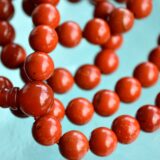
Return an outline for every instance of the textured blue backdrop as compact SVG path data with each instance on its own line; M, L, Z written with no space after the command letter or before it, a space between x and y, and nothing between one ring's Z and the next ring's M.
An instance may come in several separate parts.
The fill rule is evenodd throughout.
M89 92L83 91L76 86L66 95L56 96L66 105L72 98L81 96L86 97L91 100L96 91L100 89L113 89L116 82L121 76L130 76L135 66L139 63L146 60L149 52L153 48L157 46L157 38L160 32L160 20L159 16L160 12L160 0L154 0L153 12L149 18L139 21L137 20L134 27L131 32L125 34L123 47L119 50L117 52L120 58L120 67L115 74L107 76L103 76L101 84L94 90ZM50 147L44 147L37 144L33 139L31 133L31 129L34 118L30 118L23 120L16 118L7 110L0 109L0 160L61 160L65 159L59 153L57 145ZM89 151L84 160L90 159L95 160L105 159L112 160L133 160L137 159L146 160L160 160L160 153L159 149L160 145L160 132L158 131L152 134L141 133L138 139L135 143L128 145L123 145L119 144L116 151L111 156L103 158L95 156ZM63 133L69 130L80 130L89 138L91 132L94 128L102 126L110 127L114 118L122 114L126 114L135 115L136 110L142 105L147 104L153 104L156 95L160 90L160 81L158 84L149 89L144 89L141 98L135 103L128 105L122 104L118 112L114 115L108 118L103 118L95 114L93 120L85 126L80 127L72 124L65 118L62 123L63 127ZM77 47L73 49L68 49L58 46L57 49L50 54L54 60L57 67L67 67L73 74L79 65L86 63L92 63L96 53L101 49L98 47L90 44L84 40L82 40L81 44ZM93 6L86 0L81 0L82 2L73 5L66 0L62 0L58 6L61 14L61 22L68 20L72 20L78 22L81 26L83 28L88 19L92 19ZM28 36L33 26L30 18L24 14L21 8L21 0L15 0L14 5L16 9L15 17L11 21L16 30L16 38L15 42L21 44L26 50L29 55L32 51L28 43ZM19 70L14 70L16 71L6 69L0 62L0 74L9 77L13 82L15 86L23 87L23 83L19 77Z

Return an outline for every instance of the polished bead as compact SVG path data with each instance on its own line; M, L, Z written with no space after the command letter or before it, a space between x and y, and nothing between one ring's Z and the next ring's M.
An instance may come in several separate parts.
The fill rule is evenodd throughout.
M32 14L32 20L35 25L35 26L42 25L47 25L53 28L56 28L58 25L60 21L60 14L58 10L53 5L49 4L41 4L37 6L34 10Z
M105 43L109 40L110 36L110 29L107 22L102 19L98 18L95 18L91 20L87 22L87 23L84 29L83 35L87 40L88 41L93 44L97 45L101 45Z
M118 8L114 10L110 15L109 20L109 24L111 31L111 33L115 35L117 34L121 34L130 31L134 24L134 16L132 12L131 12L127 9L122 8Z
M76 46L81 42L82 36L82 31L79 25L76 23L72 21L66 21L57 28L58 38L59 36L59 41L63 46L71 48Z
M111 130L107 128L103 127L99 127L99 128L94 129L91 134L90 140L89 142L91 151L98 156L108 156L114 152L117 146L117 138L114 132Z
M11 69L15 69L20 67L22 65L26 58L26 52L23 47L19 45L14 43L11 43L3 47L1 54L1 59L4 65L9 68Z
M26 58L24 66L25 68L26 74L28 75L29 79L37 81L41 81L46 80L49 78L50 78L54 71L54 63L50 56L48 54L41 52L35 52L31 54Z
M19 106L23 113L24 112L26 115L31 116L38 117L43 115L49 112L50 108L54 101L54 98L52 89L46 84L42 82L28 82L20 91L18 97L19 102Z
M58 41L58 37L56 31L50 27L46 25L40 25L36 27L31 31L29 38L29 41L32 48L36 51L44 52L48 53L52 51L56 48Z
M11 24L6 21L0 21L0 46L4 46L12 42L13 42L13 41L15 38L15 31Z
M62 94L66 93L72 88L74 83L74 79L72 75L67 69L63 68L56 68L54 71L53 75L47 80L47 82L56 94L57 93Z
M41 116L40 118L36 119L35 123L33 125L32 129L32 133L34 138L39 144L47 146L54 145L52 144L58 143L59 140L61 136L62 132L61 124L60 124L59 120L58 120L52 115L46 114L48 115Z
M140 133L140 126L138 122L134 117L127 115L122 115L118 117L113 121L112 128L112 129L116 135L119 142L123 144L129 144L134 142L138 137Z
M83 158L88 151L89 149L89 143L85 135L82 133L78 131L77 131L74 130L70 131L66 133L60 138L59 145L59 149L62 155L66 158L70 160L78 160L83 159Z

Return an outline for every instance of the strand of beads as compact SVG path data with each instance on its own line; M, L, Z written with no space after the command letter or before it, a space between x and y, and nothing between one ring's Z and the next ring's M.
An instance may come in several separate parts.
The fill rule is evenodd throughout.
M58 41L58 37L56 31L50 27L55 27L59 24L60 16L58 10L51 4L47 4L42 1L35 1L34 4L35 8L32 14L33 23L37 26L33 30L30 35L29 39L31 46L35 51L35 52L26 57L26 52L21 46L10 43L13 41L15 33L12 33L13 29L9 26L10 27L6 32L6 28L1 28L2 39L1 45L4 46L1 55L1 59L4 65L9 68L13 69L21 67L23 64L23 75L26 76L28 83L21 89L14 87L8 84L12 84L8 80L3 77L1 78L3 83L1 90L1 99L0 104L2 108L10 107L13 114L19 117L23 118L29 116L35 117L36 121L33 128L33 135L36 141L44 145L50 145L56 143L59 139L61 135L61 125L59 120L64 117L64 107L62 103L58 100L54 100L53 93L52 89L48 85L41 81L47 80L48 78L52 76L54 69L54 64L52 60L47 53L52 51L56 46ZM41 117L44 122L46 120L45 126L42 122L42 131L48 124L48 129L54 128L55 133L48 134L48 138L47 143L44 139L41 133L40 137L38 136L40 132L37 133L37 129L36 125L38 122L38 132L40 127ZM5 7L10 4L11 6L11 1L8 1L3 7ZM42 118L44 114L49 114L44 117L44 119ZM4 86L8 85L8 89ZM51 120L54 123L50 123ZM7 13L11 10L6 11ZM36 8L36 4L38 5ZM44 132L45 135L45 129ZM42 138L42 140L39 139Z
M140 0L137 2L130 0L117 2L126 2L129 10L120 8L116 8L108 2L100 0L93 0L97 3L95 11L95 18L89 21L86 25L83 32L77 23L73 22L66 22L59 26L60 15L55 6L59 1L57 0L35 0L32 2L29 0L23 0L23 7L28 15L32 14L32 21L36 27L32 31L29 37L29 41L32 48L35 52L26 57L26 53L22 47L14 44L10 44L14 39L14 29L11 29L8 22L2 24L0 44L3 48L1 56L3 64L9 68L17 68L24 64L21 70L23 77L27 82L22 89L14 87L10 81L4 77L0 77L0 104L3 108L10 107L13 114L19 117L31 116L35 118L35 122L32 129L33 137L39 144L48 146L58 143L61 154L68 159L82 159L89 149L95 154L99 156L108 156L115 150L118 142L125 144L133 143L139 135L141 129L147 132L152 132L160 128L160 110L155 106L150 105L142 106L137 112L136 116L137 120L133 117L128 115L123 115L118 117L113 121L112 130L105 127L97 128L93 130L89 142L84 134L78 131L70 131L66 133L61 137L62 129L60 122L63 119L65 112L63 104L53 96L53 91L57 93L65 93L73 87L74 80L69 71L63 68L54 69L54 63L48 54L55 49L58 42L58 37L61 44L66 47L74 47L78 45L83 37L89 42L96 45L100 45L106 49L98 53L95 60L95 65L83 65L77 71L75 77L75 81L80 88L87 90L93 89L100 83L101 77L101 73L106 74L112 73L117 69L119 61L114 51L120 47L123 41L122 34L128 31L133 27L134 21L134 17L139 19L148 16L152 9L152 5L151 1L146 1ZM124 77L118 81L115 88L115 92L107 90L98 91L93 99L93 104L86 99L82 98L73 99L68 105L66 109L66 114L69 120L74 123L80 125L88 123L91 119L95 110L100 116L109 116L115 113L118 109L121 101L127 103L131 103L138 99L141 93L141 86L146 87L151 87L158 81L159 55L159 51L155 50L151 54L149 58L150 62L146 62L138 65L134 71L133 77ZM6 14L5 20L9 20L13 13L14 9L8 9L9 15ZM11 1L3 1L1 6L3 11L3 5L12 6ZM13 58L11 52L15 47L14 56L19 59ZM159 94L156 99L157 106L159 106ZM147 4L146 10L142 9L142 6ZM17 61L10 62L12 58ZM6 32L5 26L9 26ZM47 80L48 86L45 82L41 82ZM105 142L110 142L107 146ZM3 33L7 32L7 36Z

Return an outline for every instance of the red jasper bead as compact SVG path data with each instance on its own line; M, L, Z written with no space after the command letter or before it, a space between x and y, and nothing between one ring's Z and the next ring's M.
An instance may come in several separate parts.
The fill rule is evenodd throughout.
M1 0L0 3L0 20L6 20L6 21L10 20L13 16L14 12L14 8L11 1L9 0Z
M6 21L0 21L0 46L4 46L10 43L14 40L15 36L15 31L13 27Z
M113 4L108 2L109 1L101 1L103 2L99 2L96 6L94 12L94 17L102 18L103 19L107 19L108 17L115 8Z
M56 46L58 42L58 38L57 34L55 30L46 25L40 25L36 27L35 27L30 34L29 39L30 44L32 48L36 51L45 52L47 53L50 52L55 49Z
M54 65L53 61L46 53L40 52L35 52L31 54L26 58L25 65L25 70L29 78L33 80L40 81L46 80L53 74L54 70Z
M110 36L110 29L107 22L106 23L103 19L97 18L93 18L95 19L90 20L86 25L84 29L84 33L83 34L84 36L87 40L88 41L91 43L92 43L96 45L101 45L105 43L109 40Z
M78 131L73 130L71 131L70 131L66 133L60 138L59 145L59 149L62 155L66 158L70 160L79 160L83 158L88 151L89 149L89 143L85 135L82 133Z
M155 100L156 106L160 108L160 93L159 93L156 98L156 102Z
M117 83L115 87L115 91L116 91L121 101L125 103L130 103L135 101L140 97L142 88L140 83L137 79L130 77L125 77L121 79L117 82Z
M9 89L13 88L13 84L12 83L8 78L1 76L0 77L0 90L5 88Z
M33 125L32 129L32 133L34 138L39 144L47 146L54 145L52 144L58 143L59 139L60 139L62 132L61 124L60 124L59 120L58 120L52 115L45 115L37 119Z
M59 3L60 0L33 0L34 4L38 5L44 3L49 3L55 6Z
M7 67L13 69L17 68L25 61L26 57L26 51L22 48L23 47L17 44L11 43L7 45L2 49L1 56L2 63Z
M101 73L99 69L94 65L91 65L87 64L82 66L77 70L75 77L75 81L78 86L83 89L88 90L94 89L100 82L101 80Z
M19 100L19 106L20 108L26 115L31 116L38 117L43 115L47 113L49 110L54 101L54 98L52 89L46 84L42 82L32 82L28 83L20 90L18 98Z
M83 125L89 122L92 118L94 113L94 109L92 103L87 100L88 99L82 98L75 98L77 99L73 99L68 105L66 109L66 115L70 121L74 123L75 124L79 125Z
M114 114L119 108L120 104L120 100L118 96L115 92L108 90L100 90L102 91L98 91L95 95L93 99L93 103L95 111L100 115L103 116L110 116Z
M119 142L125 144L129 144L135 141L138 137L140 133L140 127L138 122L134 117L127 115L123 115L118 117L113 121L112 127L112 131L113 130L117 137Z
M112 35L108 41L104 44L103 43L102 48L107 49L111 49L115 50L120 48L122 46L123 40L123 36L120 34L116 35Z
M23 113L19 108L16 109L12 110L14 109L10 109L11 113L15 116L19 118L27 118L28 116Z
M76 23L72 21L68 21L64 23L57 28L58 38L59 36L59 41L63 46L68 47L74 47L78 45L81 41L82 37L82 32L80 26Z
M55 98L54 101L54 102L51 108L50 107L50 111L47 113L52 115L53 115L53 116L59 120L59 121L63 119L65 114L65 110L64 106L61 101Z
M145 62L140 64L139 64L135 69L133 74L135 78L137 78L143 87L150 87L154 85L158 80L159 76L159 71L158 69L153 63L149 62Z
M130 30L131 30L132 26L133 28L134 22L134 16L128 9L120 8L116 8L110 15L109 20L109 24L111 31L112 34L119 34L124 33Z
M153 132L160 128L160 112L159 108L155 107L157 106L150 105L147 105L143 106L140 108L139 109L137 112L136 117L140 125L142 130L146 132Z
M48 25L53 28L56 28L58 25L60 21L60 15L58 10L54 6L50 4L44 4L46 3L42 4L41 4L37 6L34 10L32 14L32 18L33 22L36 26L39 25Z
M150 15L152 11L152 0L127 0L127 8L134 14L135 18L140 19L144 18Z
M57 68L56 70L55 68L53 75L47 80L49 81L47 81L50 86L54 91L55 92L61 94L68 92L73 86L74 82L74 79L72 75L67 69L63 68Z
M18 98L19 88L15 87L13 88L9 88L11 89L5 88L1 89L0 92L0 106L3 108L7 108L9 107L13 109L17 109L18 103Z
M100 128L97 128L92 131L89 143L91 151L95 154L99 156L108 156L114 152L117 146L117 138L114 132L111 130L107 128L103 127L98 127Z
M119 59L115 52L112 50L111 50L105 49L107 50L102 50L102 51L98 53L95 59L95 65L100 69L101 73L106 74L110 74L116 71L119 65Z
M158 68L160 72L160 47L156 47L158 48L153 49L150 54L148 60L149 58L149 61L153 63L158 67Z

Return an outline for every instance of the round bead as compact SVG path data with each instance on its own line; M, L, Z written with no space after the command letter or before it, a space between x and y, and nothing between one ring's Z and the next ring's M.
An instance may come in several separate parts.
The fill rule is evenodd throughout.
M99 84L101 80L101 73L99 69L94 65L84 65L80 67L77 71L75 77L75 81L78 86L83 89L88 90L94 89Z
M33 53L28 56L27 57L25 63L25 70L29 78L33 80L40 81L46 80L53 74L54 70L54 64L52 59L46 54L42 52L35 52Z
M101 116L110 116L117 112L117 111L119 108L120 104L120 100L118 96L115 92L108 90L100 90L102 91L98 91L95 95L93 99L93 103L95 111Z
M158 80L159 76L159 71L158 69L153 63L149 62L145 62L140 64L139 64L135 69L133 74L135 78L137 78L143 87L150 87L154 85Z
M53 28L56 28L58 25L60 21L60 15L58 10L53 5L49 4L45 3L47 4L41 4L37 6L34 10L32 14L32 18L34 25L38 26L39 25L48 25Z
M2 49L1 56L2 63L7 67L13 69L20 67L22 65L26 58L26 51L22 48L23 47L17 44L11 43L7 45Z
M140 127L138 122L134 117L127 115L123 115L118 117L113 121L112 127L112 131L113 130L117 137L119 142L125 144L129 144L133 142L138 138L140 131Z
M107 23L107 21L106 23L103 19L97 18L93 18L95 19L90 20L86 25L84 29L84 33L83 34L86 39L91 43L95 44L96 45L101 45L105 43L109 40L110 36L110 29Z
M71 131L70 131L66 133L60 138L59 145L59 149L62 155L66 158L70 160L79 160L83 158L88 151L89 149L89 143L85 135L82 133L78 131L73 130Z
M52 144L58 143L59 140L61 136L62 132L61 125L60 123L54 116L50 115L45 115L37 119L33 125L32 129L32 133L34 138L39 144L47 146L54 145Z
M7 20L10 20L13 16L14 12L14 8L11 1L9 0L1 0L0 3L0 20L4 21L3 20L9 21Z
M60 0L33 0L34 4L38 5L44 3L49 3L55 6L59 3Z
M123 36L120 34L116 35L112 35L108 41L104 44L103 43L102 48L107 49L111 49L115 50L120 48L122 46L123 40Z
M108 2L109 1L101 1L103 2L99 2L96 6L94 12L94 17L105 19L108 19L108 17L115 8L113 4Z
M27 118L28 116L23 113L19 108L16 109L12 110L14 109L10 109L11 113L15 116L19 118Z
M15 31L13 27L6 21L0 21L0 46L4 46L12 42L15 38Z
M115 87L115 91L116 91L121 101L125 103L130 103L135 101L140 97L142 88L140 83L137 79L130 77L125 77L121 79L117 82L117 83Z
M66 115L71 122L78 125L83 125L89 122L92 118L94 113L94 109L92 103L87 100L88 99L82 98L75 98L77 99L73 99L68 105L66 109Z
M100 128L97 128L92 131L89 143L91 151L95 154L99 156L108 156L113 153L117 146L117 138L114 132L111 130L107 128L103 127L98 127Z
M9 89L13 88L13 84L12 83L8 78L1 76L0 77L0 90L5 88Z
M82 37L82 32L80 26L76 23L72 21L68 21L64 23L57 28L58 38L59 36L59 41L63 46L68 47L74 47L78 45L81 41Z
M61 101L55 98L54 101L54 102L51 108L50 107L50 111L47 113L53 115L55 118L59 120L59 121L63 119L65 114L65 110L64 106Z
M110 74L116 71L119 65L119 59L115 52L112 50L111 50L105 49L107 50L102 50L102 51L98 53L95 59L95 65L100 69L101 73L106 74Z
M134 22L134 15L129 10L122 8L116 8L110 15L109 20L109 24L111 31L112 34L119 34L124 33L130 30L131 30L132 26L133 28Z
M55 30L46 25L40 25L36 27L35 27L30 34L29 39L30 44L32 48L36 51L45 52L47 53L50 52L55 49L56 46L58 42L58 36Z
M153 132L160 128L160 112L159 108L155 107L157 106L149 105L145 105L138 109L136 116L137 119L139 123L142 130L146 132Z
M63 68L58 68L54 70L54 74L49 78L47 82L54 91L55 92L61 94L68 92L73 86L74 82L74 79L72 75L67 69Z
M28 83L20 90L18 98L19 100L19 106L20 108L26 115L31 116L38 117L43 115L47 113L49 110L54 101L54 98L52 89L46 84L42 82L32 82Z
M156 98L155 102L157 107L159 107L160 109L160 93L159 93Z
M127 8L134 14L135 18L140 19L144 18L150 15L152 11L152 0L127 0Z
M158 68L160 72L160 47L156 47L158 48L153 49L150 54L148 60L149 58L149 61L153 63L158 67Z

